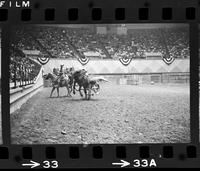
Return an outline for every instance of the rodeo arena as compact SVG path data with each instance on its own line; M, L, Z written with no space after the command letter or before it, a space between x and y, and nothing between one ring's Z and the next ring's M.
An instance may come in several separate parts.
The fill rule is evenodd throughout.
M138 143L190 143L190 78L189 65L190 61L189 42L189 26L184 24L97 24L75 25L30 25L13 27L11 31L10 44L10 108L11 130L11 143L16 144L85 144Z

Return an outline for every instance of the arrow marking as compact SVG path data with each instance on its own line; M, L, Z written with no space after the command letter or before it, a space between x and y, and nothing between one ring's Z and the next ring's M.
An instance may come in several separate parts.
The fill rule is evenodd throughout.
M29 161L32 163L22 164L22 166L31 166L31 168L34 168L40 166L40 163L35 162L31 160Z
M130 165L130 163L126 161L122 160L119 160L123 163L112 163L112 165L121 165L121 167L125 167L129 165Z

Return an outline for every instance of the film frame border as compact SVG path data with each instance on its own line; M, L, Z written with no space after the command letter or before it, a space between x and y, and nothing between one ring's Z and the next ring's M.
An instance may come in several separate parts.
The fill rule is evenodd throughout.
M0 22L4 22L21 23L39 23L43 22L52 23L66 23L66 22L70 24L75 23L89 23L93 24L104 23L121 23L125 22L126 23L138 22L142 23L155 22L174 22L178 23L183 22L189 22L193 21L196 22L199 18L200 12L198 11L200 4L199 0L193 0L189 1L185 0L180 1L180 0L173 1L155 0L154 1L148 0L134 0L134 3L130 0L125 0L122 4L122 1L120 0L113 1L113 0L108 1L104 0L99 1L95 0L86 0L82 1L78 0L57 1L56 3L52 0L48 1L44 0L40 2L37 0L24 0L26 1L30 1L30 7L9 7L8 3L1 7L0 8ZM16 0L9 0L15 2L19 2Z
M109 163L111 163L115 160L121 158L127 159L131 157L148 158L152 155L159 161L158 167L180 166L185 167L198 166L199 152L199 129L196 128L199 126L198 103L199 98L197 93L199 88L198 85L198 45L198 27L200 12L199 7L200 1L195 0L187 1L148 1L135 1L125 0L122 7L121 0L116 0L115 4L104 1L84 0L84 2L80 0L72 1L60 1L59 3L55 4L53 0L45 0L41 2L35 0L31 1L35 3L33 8L23 9L15 8L3 9L3 13L7 14L7 18L3 21L0 19L2 30L2 63L6 64L2 66L2 87L5 91L2 92L2 104L5 108L2 107L2 124L3 140L3 145L0 146L0 152L5 152L3 156L0 155L0 163L2 158L9 159L11 163L15 162L19 164L24 159L32 158L33 160L37 158L40 153L42 156L42 160L47 159L51 160L58 157L66 162L66 159L73 159L72 166L66 165L69 167L74 167L74 165L85 167L96 167L100 166L105 167L109 167L107 162L112 159ZM9 94L8 79L5 74L8 73L9 59L9 53L7 48L9 43L7 39L10 36L8 30L11 25L20 24L59 24L63 23L67 24L90 23L92 24L111 23L109 22L118 23L188 23L190 28L190 71L191 75L190 80L190 100L191 104L194 108L190 107L191 110L190 115L190 120L192 124L190 123L191 143L187 144L109 144L90 145L87 147L83 147L83 145L61 145L16 145L10 144L10 127L9 108ZM125 13L123 19L117 19L117 10L121 13ZM69 16L77 12L78 9L78 19L76 20L70 18ZM45 13L56 18L52 19L45 20ZM76 150L76 155L70 157L70 149L72 151ZM95 162L89 166L84 162L93 161ZM94 14L102 17L92 18L92 14ZM166 156L159 159L158 154L162 154ZM141 19L139 13L144 14L145 17ZM24 19L23 15L27 15L31 16ZM67 158L60 158L62 153ZM110 10L107 7L108 5L113 5ZM9 161L8 163L3 159L4 163L5 164L9 165ZM121 156L115 151L121 151ZM2 10L0 7L0 14L2 14ZM65 154L62 149L66 149ZM63 16L64 10L66 15ZM193 103L194 99L198 100ZM66 5L68 9L64 9ZM134 9L130 8L134 5ZM194 154L190 152L194 150ZM168 18L163 19L163 16ZM64 2L65 6L61 3ZM73 10L69 12L72 8ZM6 165L2 167L7 167Z

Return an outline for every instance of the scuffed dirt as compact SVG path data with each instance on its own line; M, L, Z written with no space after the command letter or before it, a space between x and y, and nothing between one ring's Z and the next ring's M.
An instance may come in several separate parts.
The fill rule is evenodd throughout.
M83 143L87 144L94 143L186 143L190 142L190 138L189 85L139 85L135 86L127 85L102 84L100 94L95 96L89 101L81 99L79 93L72 97L49 98L51 88L45 88L30 99L18 110L11 115L11 142L15 144L70 144ZM60 95L65 96L67 92L65 88L60 88ZM60 132L66 130L66 135ZM56 91L54 95L57 96Z

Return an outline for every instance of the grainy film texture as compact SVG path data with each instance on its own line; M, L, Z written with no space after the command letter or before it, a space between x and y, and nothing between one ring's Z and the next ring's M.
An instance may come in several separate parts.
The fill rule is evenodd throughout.
M10 57L10 93L11 143L16 144L102 144L124 143L128 144L137 143L190 143L190 137L190 71L189 25L185 24L80 24L76 25L25 25L11 28Z

